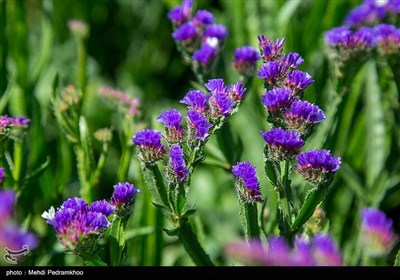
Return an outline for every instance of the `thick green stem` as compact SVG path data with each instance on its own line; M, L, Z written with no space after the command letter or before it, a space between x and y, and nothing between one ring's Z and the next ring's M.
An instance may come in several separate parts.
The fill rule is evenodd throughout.
M126 241L124 237L125 230L126 224L120 218L116 217L115 216L114 220L111 225L110 232L110 262L111 266L118 266L121 264L123 252L125 245Z
M289 170L289 163L288 161L284 161L283 165L283 171L281 180L277 188L278 188L278 202L281 213L282 220L281 223L282 228L281 230L283 235L286 236L289 232L289 231L291 224L292 218L290 201L291 197L291 193L289 180L288 176Z
M193 261L197 266L214 266L214 265L207 254L202 247L199 242L197 236L193 230L191 226L187 220L181 220L177 232L179 240L183 245L185 249Z
M242 200L239 195L240 213L243 227L246 240L248 241L255 238L259 238L260 236L260 232L258 222L258 214L256 202L249 203L249 202Z
M23 143L20 139L16 139L14 143L14 148L13 163L14 163L12 172L13 178L15 182L14 185L14 189L18 191L21 187L21 175L23 159Z

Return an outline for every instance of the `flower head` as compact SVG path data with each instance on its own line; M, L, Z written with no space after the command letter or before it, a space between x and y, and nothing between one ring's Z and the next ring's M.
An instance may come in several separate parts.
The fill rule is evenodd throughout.
M314 81L310 75L306 72L305 72L298 70L293 70L293 71L289 73L285 80L284 84L291 89L297 93L298 95L305 90L308 86L314 82Z
M175 109L171 109L164 112L158 117L157 116L157 120L165 125L166 133L166 137L169 143L170 142L178 142L183 139L183 129L180 123L183 117L179 112L179 111Z
M123 205L128 205L132 204L133 199L136 194L140 193L140 190L135 187L134 185L127 182L123 182L125 183L117 183L117 184L113 186L114 190L114 191L111 198L111 204L117 207L118 208L125 206Z
M301 153L296 157L298 164L293 165L297 170L305 179L314 184L318 186L322 184L330 183L333 178L333 174L340 168L341 158L336 156L332 156L330 151L322 149L323 150L312 150Z
M285 119L287 124L289 128L297 131L303 135L307 134L314 125L322 121L326 118L324 112L317 106L307 101L302 101L298 100L293 102L290 108L286 108Z
M30 251L34 249L38 246L39 242L38 238L34 233L25 231L20 227L13 223L7 223L2 225L0 232L0 247L3 252L7 251L4 249L6 248L11 251L19 251L25 249ZM14 255L14 258L20 259L22 255Z
M271 86L277 86L284 78L287 74L289 68L288 67L285 63L283 63L276 61L270 61L272 62L263 63L261 67L261 68L258 69L258 78L260 78L264 79L265 83L269 84Z
M304 142L301 138L300 134L295 131L291 130L285 130L281 128L274 128L266 132L261 131L261 134L267 144L268 150L267 148L266 155L267 159L274 161L290 160L299 153L299 149L304 146Z
M204 31L203 38L203 40L206 40L208 38L217 38L219 42L222 42L227 37L228 33L228 32L226 27L220 24L209 24L211 25L207 25Z
M258 36L259 46L262 58L263 58L264 62L274 61L279 59L282 55L283 46L286 38L278 39L274 42L272 40L268 39L263 35L259 35L261 36Z
M286 54L285 53L281 59L281 63L283 63L289 68L295 68L304 62L304 60L299 54L294 52L289 52L291 53Z
M207 118L199 113L199 112L193 110L189 110L187 113L188 118L188 122L191 128L193 129L194 133L193 137L202 141L206 140L209 135L209 129L213 126L207 120Z
M193 22L189 21L183 24L179 27L172 33L172 37L177 41L183 42L186 43L191 42L196 39L198 35L198 31L197 28Z
M260 57L258 50L257 50L251 46L242 46L244 47L237 48L234 52L234 58L232 64L234 68L235 69L241 74L249 77L253 75L255 70L257 61L261 58Z
M201 48L195 51L192 56L193 60L197 61L204 67L208 67L212 62L216 56L218 50L218 46L211 45L206 42L201 47Z
M184 98L179 102L186 105L188 105L189 110L194 110L199 112L200 113L204 114L207 112L208 106L208 102L211 96L210 94L206 95L204 92L197 90L193 90L188 92Z
M392 230L393 222L390 218L386 217L386 214L378 209L370 208L364 208L361 212L362 217L361 240L365 251L368 256L374 257L378 257L387 255L391 250L396 243L397 242L397 238Z
M178 145L173 145L170 150L170 158L173 172L179 182L183 182L189 173L189 171L186 166L184 159L184 156L182 148Z
M175 7L169 11L168 16L168 17L174 24L179 25L186 21L191 16L193 4L193 0L184 0L181 6L180 6Z
M95 201L90 204L89 211L93 212L97 212L101 213L106 216L108 216L112 214L115 211L116 207L105 200L104 199L102 200Z
M210 101L211 115L214 117L225 116L229 116L232 111L232 110L234 103L225 93L216 93L211 97Z
M205 85L205 86L210 92L214 94L217 93L224 93L226 92L226 88L223 79L210 79Z
M76 211L77 212L87 212L89 209L88 204L81 198L75 197L74 197L67 199L61 206L61 208L70 208Z
M323 234L316 234L311 241L312 251L316 265L321 266L342 266L342 257L340 252L335 244L334 240L330 236Z
M13 125L15 127L24 127L24 128L28 127L30 120L23 116L18 116L10 119L11 121L11 125Z
M258 201L259 202L263 201L261 195L259 187L259 183L258 179L256 175L256 169L250 162L246 161L244 162L240 162L232 167L232 172L234 176L238 178L237 182L236 187L238 193L241 198L248 202L254 202Z
M144 162L149 163L153 163L158 160L164 157L165 153L165 149L161 142L162 137L160 132L156 130L148 129L143 129L135 134L132 140L139 148L139 153Z
M243 83L239 82L236 83L227 87L227 96L235 102L237 102L243 99L244 95L245 94L247 89L243 87Z
M376 34L378 50L381 55L397 55L399 54L400 46L400 29L397 28L393 25L385 24L381 24L374 27L375 34Z
M274 89L267 91L262 97L261 101L263 105L267 108L269 113L274 116L280 116L280 114L284 108L288 107L293 102L294 98L294 93L288 88L274 88Z
M214 23L215 19L213 14L210 12L206 10L198 10L195 15L193 19L193 22L197 25L208 25Z

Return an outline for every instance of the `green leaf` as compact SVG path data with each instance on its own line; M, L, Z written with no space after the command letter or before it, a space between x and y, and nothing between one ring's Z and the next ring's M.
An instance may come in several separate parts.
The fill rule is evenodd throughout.
M29 181L35 178L36 178L42 174L48 166L50 162L50 158L51 157L47 156L46 161L42 164L36 169L27 174L25 178L24 179L23 185L25 185L29 183Z
M146 184L157 203L165 206L170 205L168 200L167 191L165 186L163 177L157 165L151 166L146 166L143 162L142 165L142 169L144 177Z
M85 259L84 257L84 262L85 266L106 266L108 265L104 262L98 257L93 257L95 258Z
M305 222L307 222L314 212L316 208L325 198L329 191L329 187L325 186L322 186L318 188L313 188L307 195L303 205L291 228L291 233L295 233L303 226Z
M195 214L197 210L195 209L189 209L187 210L183 213L181 217L184 218L188 218L190 216Z
M144 227L141 227L130 230L127 230L125 233L125 240L129 240L139 236L142 236L152 234L155 230L153 226L148 226Z
M385 143L385 135L386 131L383 110L381 102L381 92L379 87L377 70L375 61L369 61L367 67L366 84L364 98L365 96L366 116L366 150L365 171L366 177L366 184L369 189L373 188L376 181L383 169L388 153Z
M163 214L167 217L169 217L172 213L170 208L162 204L161 204L155 202L151 202L153 205L154 206L158 209L163 212Z
M273 186L277 186L278 182L278 174L276 174L276 168L273 163L269 161L265 161L265 165L264 166L265 172L268 178L268 179Z

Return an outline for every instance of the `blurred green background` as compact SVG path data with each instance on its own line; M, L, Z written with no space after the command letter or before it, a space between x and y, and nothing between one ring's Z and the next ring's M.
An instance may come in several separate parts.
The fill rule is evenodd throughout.
M168 10L182 1L136 0L92 0L88 1L60 0L1 0L0 114L25 115L31 119L31 127L26 138L26 169L37 167L50 157L50 164L43 174L25 186L18 203L18 219L38 234L42 243L23 264L30 265L68 265L79 264L79 260L70 255L65 255L57 243L53 229L39 216L52 205L57 206L68 197L79 194L79 183L73 151L56 123L51 106L54 77L58 74L61 86L76 82L76 44L67 24L70 19L80 19L90 26L90 34L87 41L88 63L88 88L84 108L91 132L102 127L112 126L118 130L119 118L115 109L99 97L98 88L103 85L116 87L141 100L140 126L163 128L153 120L163 111L170 108L184 109L183 105L178 103L193 86L195 77L188 66L184 65L171 36L172 26L167 17ZM395 122L390 100L398 94L387 66L378 64L378 73L372 81L368 67L361 68L346 98L341 122L333 124L337 132L328 142L334 154L342 156L343 167L337 175L330 194L323 206L326 211L331 233L343 251L346 263L352 264L359 253L357 242L361 207L371 206L383 209L395 222L396 231L400 233L400 157L399 124ZM257 35L263 34L272 39L286 37L285 52L296 51L306 60L298 69L309 72L315 81L305 92L305 98L327 111L332 100L333 89L323 39L324 31L340 25L350 9L358 5L361 1L285 0L195 0L195 9L207 9L215 15L217 22L226 25L229 31L224 47L222 60L224 67L218 78L223 78L228 84L236 82L239 77L230 67L234 49L244 45L257 46ZM225 244L242 236L233 176L228 172L206 161L193 175L189 197L198 209L195 219L201 240L209 254L221 264L228 264L223 254ZM249 160L257 166L263 194L268 198L268 212L264 214L270 234L278 234L275 221L276 197L263 172L263 140L258 131L269 129L259 97L263 94L262 80L255 78L240 111L230 120L233 131L243 140L244 150L240 160ZM138 197L134 214L130 222L127 265L153 265L151 256L154 249L152 219L154 211L144 185L137 159L133 156L127 179L144 192ZM121 146L118 137L114 137L104 171L101 175L96 198L108 198L112 192L112 186L117 183L117 167L121 154ZM192 265L191 261L176 240L165 236L166 241L161 265ZM295 175L293 186L301 194L307 186ZM322 148L322 140L316 138L310 141L308 148ZM97 157L101 148L99 143L93 142ZM211 140L210 146L217 147L216 140Z

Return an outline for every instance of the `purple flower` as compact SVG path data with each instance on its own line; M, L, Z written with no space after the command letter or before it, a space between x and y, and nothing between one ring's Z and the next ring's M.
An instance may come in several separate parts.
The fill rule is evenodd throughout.
M203 38L203 40L206 40L208 38L217 38L219 42L223 41L226 37L228 34L227 28L224 26L220 24L209 24L211 25L207 25L204 31Z
M287 54L284 54L281 60L281 63L283 63L289 68L295 68L304 62L304 60L299 54L294 52L291 52Z
M198 31L197 28L193 22L189 21L190 22L186 22L179 27L172 33L172 37L177 41L184 42L190 42L196 39L198 35Z
M11 125L11 118L6 115L2 115L4 116L0 116L0 132L5 129L10 125Z
M193 4L193 0L184 0L182 4L182 6L179 6L172 8L168 14L168 18L174 23L178 25L182 24L185 21L190 17L192 10Z
M195 60L199 62L199 63L205 67L209 66L216 56L217 54L217 47L211 46L210 44L206 43L204 44L203 44L199 50L195 51L192 57L194 61Z
M6 176L5 173L5 169L2 167L0 167L0 184L4 181Z
M68 199L62 204L61 208L70 208L78 212L87 212L89 209L88 204L81 198L75 197L73 197Z
M285 118L287 124L289 128L297 131L303 135L309 132L310 129L317 123L321 122L326 118L324 112L317 106L307 101L302 101L298 100L293 102L290 109L286 109Z
M134 185L127 182L123 182L125 183L117 183L117 184L113 186L114 190L114 191L111 198L111 204L117 207L121 207L125 205L129 205L136 194L141 192L134 186Z
M186 166L184 159L184 156L182 148L178 145L173 145L170 150L170 156L172 168L175 175L179 182L183 182L189 173L189 171Z
M267 143L268 147L268 151L265 156L273 161L289 160L293 159L295 155L299 153L299 149L304 146L304 142L301 138L301 135L295 131L291 130L285 130L281 128L274 128L270 130L265 132L261 131L261 135Z
M161 143L161 139L162 137L160 132L156 130L148 129L143 129L135 134L132 140L139 148L139 152L140 156L144 162L151 163L156 161L164 157L165 152L165 148Z
M376 15L373 10L371 6L367 4L363 4L356 7L349 12L344 21L345 24L350 27L357 26L361 25L365 23L370 23L376 20Z
M224 93L226 92L226 88L223 79L210 79L205 85L205 86L210 92L215 93Z
M30 120L26 118L23 116L19 116L11 118L11 124L16 127L28 127Z
M273 89L268 91L262 96L261 100L262 104L266 107L271 115L275 116L279 116L280 112L285 108L289 106L293 102L294 98L294 93L288 88L275 88Z
M315 235L311 241L312 249L312 253L317 266L342 266L342 257L340 252L336 246L333 239L330 236L322 234Z
M262 58L263 58L264 62L274 61L279 59L281 57L284 43L285 42L285 38L279 39L281 40L278 39L274 42L269 39L267 39L264 35L260 35L259 37L258 35L259 46Z
M89 211L93 212L97 212L101 213L106 216L108 216L114 212L116 208L114 205L112 205L105 200L104 199L102 200L92 202L89 208Z
M58 209L53 218L48 220L47 223L53 226L55 230L60 243L66 248L71 250L75 250L79 244L86 244L92 234L97 235L101 233L103 229L109 227L110 223L104 214L97 212L87 212L77 211L73 208L66 208L62 207Z
M225 93L216 93L211 97L210 102L211 115L216 118L220 116L229 116L232 111L234 103Z
M342 26L340 27L336 27L326 32L325 31L324 37L325 41L328 45L333 46L341 45L345 46L349 44L351 36L352 36L352 32L349 28Z
M183 117L179 112L179 111L175 109L171 109L164 112L158 117L157 116L157 121L158 121L164 124L166 128L166 137L169 142L178 142L183 139L183 129L180 123Z
M382 24L375 26L374 29L376 36L378 48L379 53L383 55L395 55L399 53L400 45L400 29L398 29L393 25L385 24Z
M248 161L243 162L239 162L232 167L232 171L233 175L239 179L236 187L238 193L240 197L249 203L256 202L262 202L261 194L260 192L258 179L256 175L256 168Z
M33 233L27 232L20 227L12 223L7 223L5 224L1 223L0 238L0 247L3 252L5 252L5 247L11 251L19 251L23 249L27 249L30 251L36 248L39 242L37 236ZM18 259L23 255L12 255Z
M292 70L294 71L290 72L284 82L286 86L295 91L299 94L300 93L305 90L308 86L314 82L314 81L310 75L306 72L305 72L298 70Z
M180 103L188 105L189 110L194 110L204 114L207 112L208 104L208 102L211 96L210 94L206 95L204 92L197 90L193 90L188 92L184 98L180 101Z
M196 138L203 141L209 136L209 129L213 126L207 120L207 118L199 113L199 112L193 110L189 110L187 113L188 118L188 122L191 127L194 131L194 138Z
M307 180L312 183L316 185L330 183L333 178L333 174L340 168L341 158L336 156L332 156L330 151L322 149L323 150L312 150L300 153L296 158L298 163L294 165L298 172L300 174Z
M1 189L0 192L0 225L1 225L11 219L13 215L14 209L16 202L16 192L10 189Z
M353 47L356 47L361 49L369 47L374 47L376 44L376 37L373 28L367 27L361 27L353 34L352 38L352 42Z
M195 15L193 19L193 22L197 25L208 25L214 23L215 18L214 17L212 13L206 10L198 10Z
M266 261L266 256L267 252L262 243L259 239L253 239L248 242L244 241L232 242L228 244L225 248L225 252L229 257L239 261L247 265L258 266L265 265Z
M384 212L378 209L370 208L364 208L361 212L362 217L361 240L365 251L369 256L374 257L378 257L387 255L391 250L397 242L397 238L392 230L393 225L393 221L389 218L388 218Z
M241 74L247 76L252 76L254 72L256 65L257 61L261 58L260 57L258 50L257 50L251 46L244 46L237 48L234 52L234 59L232 64L234 68L235 69Z
M227 89L228 97L234 101L235 102L242 100L247 89L243 87L243 83L239 82L236 83L236 84L228 86Z
M277 86L278 83L286 76L288 69L287 65L283 63L277 61L273 61L271 62L263 63L261 67L261 68L258 69L258 78L260 78L264 79L265 83L269 84L271 86Z

